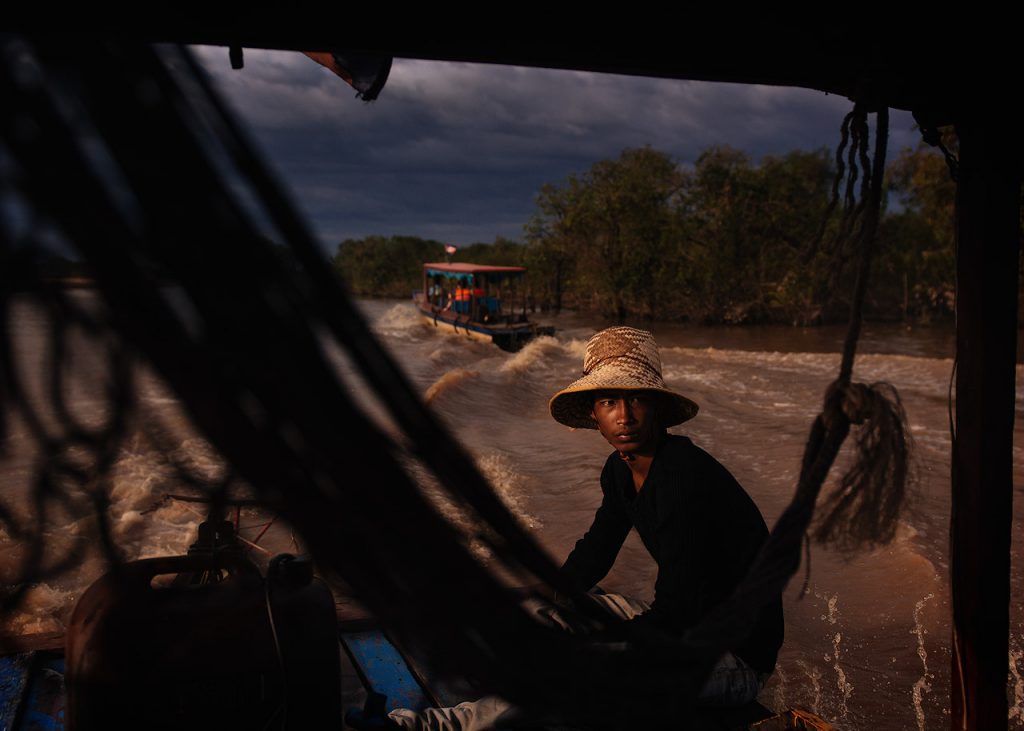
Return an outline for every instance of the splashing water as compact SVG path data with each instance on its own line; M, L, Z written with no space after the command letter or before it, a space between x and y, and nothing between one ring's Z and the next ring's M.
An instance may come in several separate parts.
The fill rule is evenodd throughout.
M839 718L846 718L848 711L848 702L852 695L854 688L848 681L845 673L840 664L840 646L842 638L841 633L835 632L833 639L833 667L836 673L836 684L838 689L842 695Z
M513 462L506 455L496 452L474 457L478 468L498 497L521 524L531 530L540 529L543 525L540 520L529 512L525 506L528 493L531 486L529 479L516 470ZM460 503L454 500L437 482L433 476L410 462L408 467L423 489L423 493L446 519L465 535L469 548L482 563L489 563L493 556L490 548L479 532L480 527L472 512Z
M1017 726L1024 725L1024 680L1019 665L1024 657L1024 651L1018 647L1011 647L1009 651L1009 669L1013 684L1013 702L1009 710L1007 721L1017 719Z
M28 590L20 607L11 613L0 626L0 632L8 633L13 636L43 634L63 631L64 623L55 616L74 601L76 595L45 583L32 585Z
M525 500L527 493L524 477L516 470L512 461L507 457L498 453L492 453L478 459L477 464L483 474L507 508L527 527L534 530L542 527L542 522L535 516L526 511Z
M841 648L842 636L841 632L837 631L832 636L832 649L831 658L836 675L836 686L841 696L838 717L845 719L848 714L848 702L852 696L854 688L847 678L846 674L841 665L840 660L842 652ZM838 593L828 598L827 602L828 612L826 619L830 625L836 626L839 620L838 603ZM826 654L824 659L828 661L830 657Z
M428 325L417 310L403 303L394 305L376 318L373 323L374 330L383 335L398 339L409 339L415 335L427 332Z
M912 695L914 708L919 731L925 731L925 717L922 704L924 694L930 692L931 688L930 679L934 675L928 672L927 653L924 643L924 636L927 632L923 627L921 616L922 609L929 600L933 598L934 594L930 593L916 603L914 611L914 628L911 633L916 634L918 644L917 653L921 660L923 672L921 677L914 684L912 688Z
M439 395L456 385L469 378L475 378L479 376L479 372L474 370L462 369L455 369L446 373L431 385L426 391L424 397L425 402L429 404Z
M503 373L521 374L533 370L540 364L548 360L550 355L555 352L563 353L567 350L558 340L550 336L542 336L531 341L518 352L502 364L499 369Z
M786 706L787 690L787 676L784 669L781 664L776 667L773 676L775 680L774 688L771 690L770 697L762 699L763 704L770 708L783 708Z
M811 665L803 659L798 659L797 664L804 672L810 682L813 695L809 705L813 712L820 713L822 704L821 673L819 669L815 666Z

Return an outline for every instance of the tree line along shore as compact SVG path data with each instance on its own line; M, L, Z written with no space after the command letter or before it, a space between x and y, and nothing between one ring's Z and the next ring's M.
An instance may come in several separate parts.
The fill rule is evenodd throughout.
M422 286L422 264L434 260L528 267L529 274L520 291L506 288L502 294L518 303L521 295L532 311L553 312L566 308L620 321L644 319L711 324L790 324L803 326L846 321L857 261L855 251L838 244L843 223L834 215L821 227L832 198L837 162L827 148L765 157L755 163L746 153L727 147L710 147L690 166L682 166L665 153L647 147L625 149L617 159L597 161L587 171L541 187L520 241L499 237L492 242L462 246L448 258L444 242L413 236L371 236L339 242L333 255L334 266L351 291L358 296L405 298ZM882 210L864 315L870 320L915 324L952 322L955 305L954 199L956 187L943 156L924 146L904 150L887 165ZM68 287L90 287L93 282L86 266L63 255L41 252L40 279ZM295 265L286 246L273 245L284 266ZM947 135L946 144L955 150L955 138ZM1019 307L1018 323L1024 323L1024 307Z
M521 242L502 238L459 248L449 260L528 267L526 298L531 308L547 312L568 308L621 320L642 318L710 324L783 323L810 325L846 320L856 263L853 251L820 243L839 239L836 216L822 229L824 215L833 195L836 162L830 150L796 151L754 162L746 153L727 147L709 148L690 166L682 166L665 153L647 147L624 150L617 159L598 161L587 171L541 187ZM925 323L952 319L955 295L953 225L955 186L943 157L927 148L905 149L886 168L884 204L865 315L874 320ZM445 260L444 243L412 236L372 236L340 242L333 263L355 295L401 297L422 285L422 262Z

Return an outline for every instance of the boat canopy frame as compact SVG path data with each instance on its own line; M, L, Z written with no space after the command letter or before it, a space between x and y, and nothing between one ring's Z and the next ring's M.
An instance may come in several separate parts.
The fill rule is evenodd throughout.
M517 306L504 307L500 284L504 280L510 279L526 282L527 267L517 266L485 265L466 262L434 262L423 264L423 288L419 296L432 305L442 307L441 303L432 301L428 282L436 277L457 281L459 287L473 287L482 285L485 290L483 298L473 294L457 312L468 317L473 321L482 320L481 309L484 305L490 314L497 317L509 316L518 309L525 319L527 299L525 289L521 292L520 301ZM496 293L491 296L491 285L496 285ZM451 303L457 309L460 303Z
M427 263L423 265L425 277L440 276L461 281L471 281L477 276L482 276L489 282L496 282L504 278L518 278L525 277L526 267L512 266L483 265L461 262L455 263Z

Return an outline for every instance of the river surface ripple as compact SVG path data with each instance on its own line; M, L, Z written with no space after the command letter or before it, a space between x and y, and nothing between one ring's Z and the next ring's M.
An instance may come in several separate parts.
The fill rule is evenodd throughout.
M954 339L950 329L867 326L860 346L854 380L893 383L903 399L914 439L918 496L891 546L849 557L814 547L808 595L798 600L802 572L785 595L786 638L777 671L760 698L770 708L800 706L814 710L844 729L921 729L949 726L950 607L948 573L949 468L948 393ZM553 421L546 410L549 397L579 375L586 339L606 323L569 313L550 320L559 330L510 355L492 345L441 332L422 321L410 303L378 300L360 303L373 328L444 421L464 443L498 493L559 563L586 529L600 500L598 477L609 447L593 431L571 431ZM655 323L632 323L653 331L660 344L666 382L701 405L698 417L673 431L687 435L725 464L751 494L771 526L791 497L808 429L838 368L843 328L701 328ZM115 537L130 558L183 552L191 541L200 512L188 504L159 502L160 494L173 488L174 476L141 437L125 449L115 470L111 512ZM32 587L24 607L7 621L7 630L21 633L60 630L76 597L102 570L102 559L90 553L73 575ZM151 373L140 373L139 399L157 427L174 436L175 456L215 475L220 463L203 440L191 432L177 402ZM1011 728L1023 728L1024 623L1020 544L1013 544L1010 662ZM603 587L651 599L656 568L633 533ZM23 426L10 424L7 453L0 458L0 484L9 503L31 478L33 455ZM29 373L41 366L45 353L46 316L25 306L11 323L19 366ZM80 389L70 392L68 401L87 418L102 362L82 346ZM1015 427L1014 535L1022 522L1022 418ZM87 529L80 518L61 524L58 516L50 537L56 545ZM10 569L18 559L17 545L0 530L0 569ZM285 527L268 533L271 550L288 550L293 538ZM255 513L243 517L243 527L256 534L267 519ZM1020 401L1022 370L1018 365L1018 415L1024 414Z

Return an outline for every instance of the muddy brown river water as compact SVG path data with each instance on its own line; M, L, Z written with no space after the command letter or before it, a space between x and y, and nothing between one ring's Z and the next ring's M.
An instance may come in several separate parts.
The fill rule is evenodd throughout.
M902 395L914 438L918 496L891 546L849 557L814 547L808 595L797 598L802 573L785 594L786 638L777 671L760 698L769 707L802 706L818 712L844 729L945 729L949 723L950 606L948 572L949 462L948 401L953 336L949 330L872 326L864 333L854 379L891 382ZM550 320L558 329L555 337L541 338L513 355L491 345L443 334L422 322L410 303L366 300L361 306L377 332L433 406L468 448L501 496L558 562L588 526L599 500L598 476L609 447L596 433L563 428L547 415L547 399L579 373L586 339L604 323L569 313ZM652 330L661 345L666 381L701 405L699 416L674 431L688 435L730 469L757 502L770 526L790 499L807 431L838 365L842 329L708 328L632 323ZM200 513L188 504L159 502L159 496L174 487L174 477L143 439L123 450L115 472L111 511L115 536L130 558L182 552L191 541ZM97 552L89 552L74 573L33 587L23 607L5 621L8 630L20 633L60 630L75 599L104 566ZM143 374L138 391L144 411L178 437L173 449L200 469L218 470L216 455L188 428L174 398L154 379ZM1024 728L1024 623L1020 541L1013 546L1012 600L1009 683L1011 728ZM651 599L656 567L633 534L603 587ZM0 482L6 502L15 504L30 478L34 457L24 426L13 422L0 466ZM42 363L44 314L24 306L12 321L19 366L30 374ZM70 404L88 417L100 363L82 347L80 388L72 389ZM1022 405L1018 394L1014 478L1014 536L1020 535L1024 466ZM56 545L87 529L81 518L62 522L57 515L47 538ZM18 559L17 544L0 531L0 568L9 569ZM270 535L271 550L287 550L292 535L279 525ZM256 514L243 516L244 535L253 536L265 519Z

